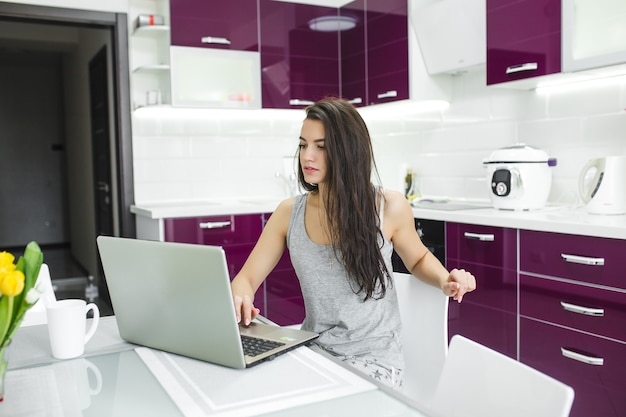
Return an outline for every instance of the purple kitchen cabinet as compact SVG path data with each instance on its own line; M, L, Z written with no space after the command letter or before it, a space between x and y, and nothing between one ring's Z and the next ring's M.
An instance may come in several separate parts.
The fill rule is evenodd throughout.
M268 0L260 0L260 11L262 103L264 108L300 108L326 96L339 96L339 31L324 31L312 30L310 25L314 19L339 15L337 8L324 7Z
M520 361L549 375L571 386L576 392L570 417L587 417L592 416L615 417L626 415L626 347L626 343L621 343L574 330L523 317L520 320Z
M408 38L408 2L400 0L367 0L366 18L367 22L366 38L367 56L367 104L376 104L405 99L409 99L409 61Z
M454 259L513 270L517 270L517 233L515 229L447 222L446 227L446 248L447 258Z
M615 339L626 343L626 292L600 288L596 288L581 284L565 282L540 277L536 277L520 274L520 314L525 317L548 321L555 324Z
M508 356L514 359L517 359L517 315L499 310L476 304L470 301L472 295L467 295L460 304L452 300L450 301L449 310L449 323L448 332L450 338L456 334L460 334Z
M486 18L487 26L486 36L487 50L487 85L495 84L561 72L561 0L487 0L487 14Z
M286 249L278 263L265 281L265 310L261 314L279 325L290 325L299 324L303 322L305 315L304 303L298 278L291 263L288 249ZM272 213L266 213L264 216L265 222Z
M520 231L520 271L525 272L542 274L611 287L626 289L626 281L624 277L624 254L626 254L626 240L581 236L574 236L566 234L537 232L533 231Z
M303 322L305 315L304 303L300 287L298 278L290 263L283 267L277 266L270 274L266 280L266 298L267 304L265 314L267 318L280 325L290 325L299 324Z
M450 270L454 268L465 269L473 273L477 281L477 291L466 295L461 304L451 302L449 309L449 336L459 333L506 355L517 359L517 296L518 292L517 275L517 231L513 229L447 222L446 227L446 267Z
M212 0L170 0L171 40L171 45L252 51L259 51L258 34L258 0L230 0L226 1Z
M572 386L576 392L571 416L578 417L593 415L612 416L626 415L626 354L626 283L623 278L625 245L624 240L531 231L520 231L520 360Z
M356 0L344 6L339 9L340 16L354 20L356 26L351 29L339 32L341 47L341 94L344 99L351 101L356 107L365 106L368 102L367 98L366 57L366 45L365 22L366 18L365 7L365 0Z
M245 215L230 215L199 217L164 219L165 237L165 241L170 241L186 243L192 243L223 246L241 244L256 243L261 232L263 224L263 214L247 214Z

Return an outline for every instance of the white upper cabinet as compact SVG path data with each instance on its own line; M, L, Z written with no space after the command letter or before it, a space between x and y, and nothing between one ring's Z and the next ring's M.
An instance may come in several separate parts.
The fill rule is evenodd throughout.
M611 66L626 63L626 0L563 0L563 37L562 66L564 72L571 72Z
M418 36L419 44L429 74L454 73L464 72L476 68L484 66L486 53L486 9L485 0L439 0L422 6L415 6L415 13L412 14L413 24Z

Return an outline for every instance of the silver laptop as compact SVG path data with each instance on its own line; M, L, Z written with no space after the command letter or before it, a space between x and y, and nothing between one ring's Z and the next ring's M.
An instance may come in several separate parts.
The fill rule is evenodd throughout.
M318 337L317 333L260 323L256 320L248 326L237 325L225 255L222 247L112 237L108 236L98 236L97 243L112 304L121 337L129 342L206 361L233 368L244 368L252 366L307 343ZM249 344L253 344L253 351L248 352Z

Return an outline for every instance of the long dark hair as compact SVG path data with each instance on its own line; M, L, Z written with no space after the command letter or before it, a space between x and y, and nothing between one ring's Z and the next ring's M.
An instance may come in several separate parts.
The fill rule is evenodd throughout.
M331 242L349 277L356 286L355 293L364 293L366 298L384 298L391 277L384 261L379 243L385 240L380 228L376 190L372 183L372 174L380 182L373 155L371 140L367 126L354 106L343 99L326 98L306 108L306 119L322 121L325 131L326 165L326 175L323 199L326 205L326 213ZM300 184L304 189L313 193L319 193L318 185L305 183L299 158L298 176Z

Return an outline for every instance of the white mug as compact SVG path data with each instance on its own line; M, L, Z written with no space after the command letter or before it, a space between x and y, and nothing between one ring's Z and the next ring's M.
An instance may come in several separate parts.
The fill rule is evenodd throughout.
M67 299L65 300L60 300L47 307L47 315L49 338L53 357L60 359L66 359L78 357L84 353L85 344L91 339L97 328L100 316L98 306L92 303L87 304L84 300L76 299ZM86 324L87 314L91 309L93 312L93 318L89 329L86 333Z

